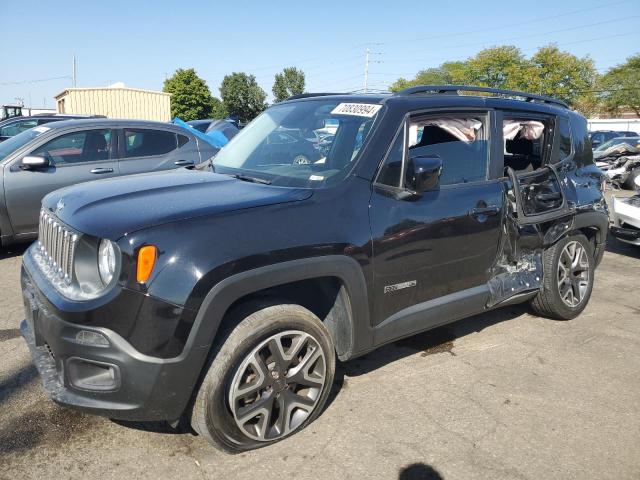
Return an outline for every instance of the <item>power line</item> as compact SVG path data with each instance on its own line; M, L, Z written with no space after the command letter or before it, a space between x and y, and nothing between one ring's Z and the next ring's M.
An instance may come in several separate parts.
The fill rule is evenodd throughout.
M0 83L1 86L18 85L36 83L44 82L63 79L69 79L72 77L68 75L65 76L53 77L31 80L27 80L8 82L4 82Z
M549 31L539 32L527 35L522 35L515 37L510 37L489 41L491 42L478 42L459 44L450 46L446 46L448 50L457 48L474 47L481 48L523 38L529 38L538 36L542 36L570 31L610 23L624 21L624 20L640 18L640 14L635 16L629 16L577 26ZM616 37L619 36L632 35L638 33L635 31L629 32L591 39L581 40L573 42L564 43L561 45L568 45L590 41ZM394 63L404 62L407 60L395 60ZM524 49L526 51L532 49Z

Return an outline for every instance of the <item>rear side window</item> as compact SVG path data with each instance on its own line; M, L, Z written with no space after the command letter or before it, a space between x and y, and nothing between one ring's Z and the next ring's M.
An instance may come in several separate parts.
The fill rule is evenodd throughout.
M557 122L557 137L558 144L557 153L553 154L552 163L560 162L571 155L572 149L571 132L569 120L563 117L558 117Z
M160 155L166 154L178 148L177 137L175 133L161 130L141 129L124 129L124 136L125 158L144 157Z
M178 148L184 146L187 142L188 144L189 138L187 137L179 134L177 135L178 139Z

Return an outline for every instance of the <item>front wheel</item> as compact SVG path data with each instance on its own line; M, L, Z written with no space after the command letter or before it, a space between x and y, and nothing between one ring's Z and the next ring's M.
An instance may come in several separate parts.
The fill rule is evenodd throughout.
M531 302L532 307L537 314L547 317L564 320L572 319L579 315L587 305L593 288L595 264L591 245L583 234L576 234L564 238L543 252L543 280L541 290Z
M308 310L298 305L275 305L257 309L244 318L230 333L213 359L195 400L192 415L192 427L216 447L233 453L262 447L280 440L302 429L318 416L328 397L335 373L335 353L330 335L320 320Z

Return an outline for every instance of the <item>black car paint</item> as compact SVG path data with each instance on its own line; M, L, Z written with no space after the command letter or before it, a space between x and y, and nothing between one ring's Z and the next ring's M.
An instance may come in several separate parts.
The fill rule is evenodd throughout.
M73 187L48 195L42 205L53 212L61 198L66 205L59 218L87 234L116 240L123 257L118 283L102 297L84 302L70 302L50 287L34 266L30 251L25 254L22 276L25 296L47 315L48 328L38 329L30 344L36 357L44 355L37 345L46 341L60 362L71 354L116 365L122 374L122 388L112 392L77 392L58 376L55 401L112 417L145 420L178 418L186 408L226 312L236 301L255 292L311 279L338 279L330 294L336 302L324 319L336 343L338 356L344 360L366 353L382 344L510 302L524 300L534 294L536 286L518 290L518 297L495 297L487 282L498 277L503 285L518 284L519 276L504 275L504 265L534 254L577 228L590 234L597 258L601 257L607 232L607 208L599 188L602 173L593 165L585 122L579 115L548 105L492 98L418 95L410 97L338 97L346 100L384 103L374 132L349 176L335 187L314 190L258 185L208 172L159 173L96 183L89 189ZM376 171L407 112L480 109L511 110L570 116L573 130L573 154L551 170L562 186L564 208L541 214L539 222L515 220L507 196L513 182L502 174L499 115L491 115L492 143L488 181L442 188L403 200L374 183ZM135 257L140 246L154 244L160 252L152 277L144 286L135 282ZM79 346L70 340L79 329L99 331L110 339L110 347ZM427 287L385 294L385 287L411 277ZM473 214L473 209L496 206L495 214ZM198 193L186 197L187 189ZM418 258L429 259L420 266Z

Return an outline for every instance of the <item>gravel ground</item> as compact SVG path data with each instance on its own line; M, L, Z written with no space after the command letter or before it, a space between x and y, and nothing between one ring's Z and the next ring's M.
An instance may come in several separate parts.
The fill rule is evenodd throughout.
M195 435L170 433L162 424L127 424L82 414L57 406L47 399L17 328L23 316L19 282L22 247L0 252L0 412L0 479L101 478L279 478L289 476L299 479L335 478L434 479L640 479L640 301L637 289L640 272L640 249L611 240L598 274L590 304L580 317L567 323L536 318L524 307L507 307L387 346L340 366L331 401L322 416L306 430L272 447L238 455L220 454Z

